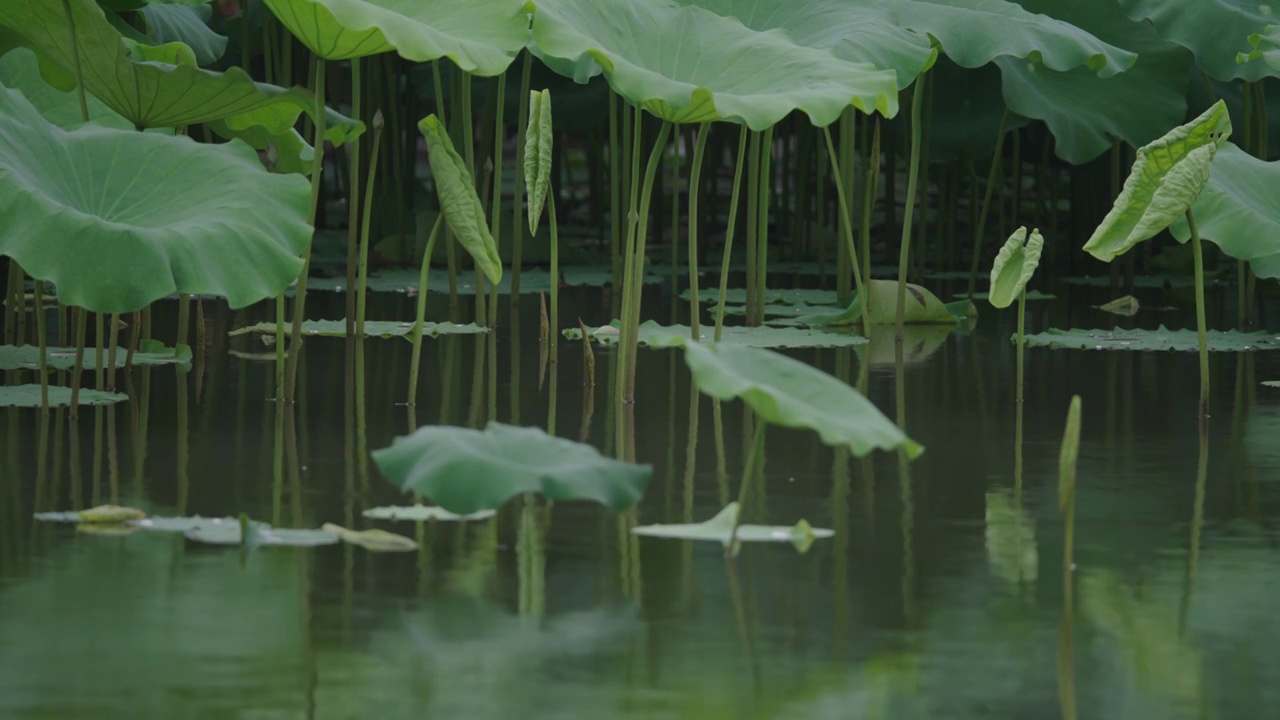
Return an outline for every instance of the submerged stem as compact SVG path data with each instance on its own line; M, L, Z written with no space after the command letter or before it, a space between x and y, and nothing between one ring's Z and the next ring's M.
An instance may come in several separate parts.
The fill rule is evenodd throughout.
M1209 374L1204 283L1203 257L1200 236L1192 211L1188 208L1185 215L1189 226L1195 270L1195 282L1197 330L1199 346L1199 365L1201 386L1199 404L1200 417L1209 417L1210 378Z

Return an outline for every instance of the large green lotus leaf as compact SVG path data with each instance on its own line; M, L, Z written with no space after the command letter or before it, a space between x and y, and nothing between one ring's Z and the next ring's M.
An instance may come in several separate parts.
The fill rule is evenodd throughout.
M1206 186L1191 208L1201 236L1215 243L1229 256L1249 262L1255 275L1264 278L1280 278L1280 161L1266 162L1253 157L1232 143L1226 143L1220 148L1213 161L1213 171ZM1170 228L1177 239L1184 242L1191 236L1184 217Z
M727 326L722 329L721 344L745 347L772 348L844 347L866 344L867 338L847 333L829 332L805 328L761 326L757 327ZM642 323L638 329L638 343L642 346L654 348L683 347L692 340L689 326L679 325L663 326L651 320ZM592 339L603 344L616 344L620 335L616 326L603 326L598 328L587 328ZM714 326L703 326L701 342L712 342L714 337ZM566 338L576 340L582 338L581 329L569 328L561 331Z
M191 349L183 344L178 352L171 348L161 346L138 350L133 354L132 364L136 366L150 366L180 364L190 364L193 357ZM39 348L34 345L12 346L0 346L0 371L20 369L34 370L39 367ZM74 368L76 349L67 347L47 347L46 352L46 366L55 370L70 370ZM81 366L87 371L99 368L99 354L96 348L85 348ZM116 348L116 365L119 369L124 367L129 357L128 348ZM107 361L100 364L103 369L109 365L109 352L104 349L101 356Z
M847 0L808 0L804 2L791 2L783 0L676 0L677 4L699 7L719 15L735 19L754 31L784 30L799 43L809 47L828 49L840 59L860 63L869 63L878 68L894 70L899 88L905 88L934 61L936 54L927 35L908 30L895 24L887 8L873 2L851 2Z
M401 337L411 339L414 328L414 322L386 321L365 321L364 338L382 338ZM479 326L474 323L460 324L445 322L423 322L423 335L429 337L458 334L478 334L488 332L488 328ZM305 336L346 337L346 319L337 320L305 320L300 331ZM253 334L273 336L276 331L276 324L272 322L263 322L228 332L230 336Z
M200 144L186 138L87 126L68 132L48 123L20 93L0 87L0 249L0 253L17 259L32 277L55 283L61 302L105 313L135 311L174 292L221 295L237 308L278 294L295 279L302 266L300 255L313 231L307 221L310 195L308 183L301 177L267 173L252 150L237 141L219 145Z
M1263 63L1237 64L1237 52L1250 50L1247 40L1251 35L1262 33L1276 21L1271 3L1249 0L1118 0L1119 5L1131 20L1151 24L1160 36L1189 49L1194 55L1198 68L1216 79L1229 81L1239 79L1254 81L1274 73Z
M685 346L685 360L701 393L720 400L742 399L763 421L782 426L814 430L827 445L846 448L856 456L863 456L876 449L891 450L901 448L913 459L924 450L879 411L873 403L848 384L812 366L769 350L754 348L690 343Z
M1075 25L1025 10L1015 3L1004 0L856 0L860 2L872 2L887 9L894 24L934 37L941 45L943 53L963 67L975 69L999 57L1028 58L1051 69L1062 71L1083 66L1103 77L1111 76L1132 66L1138 57L1134 53L1107 43Z
M802 552L807 551L813 540L834 537L835 531L828 529L811 527L808 522L801 520L794 526L766 526L747 524L736 525L740 506L735 502L731 502L715 516L701 523L675 524L657 524L632 527L633 534L662 538L718 542L728 547L732 539L737 542L789 542Z
M42 406L42 393L41 386L37 384L6 386L0 387L0 407L21 407L34 408ZM126 395L86 389L81 389L78 400L81 405L106 405L128 400ZM48 386L48 401L50 407L70 406L72 392L70 387Z
M989 302L996 308L1006 308L1016 301L1034 274L1039 263L1044 241L1038 230L1033 230L1029 239L1025 227L1020 227L1008 239L996 256L991 270Z
M490 283L497 284L503 275L501 259L472 176L436 115L432 114L420 120L418 127L426 141L429 161L441 209L454 236L468 252Z
M266 5L293 34L315 53L328 60L357 58L394 51L407 60L424 62L446 57L466 72L484 76L498 75L504 71L527 42L528 16L524 0L265 0Z
M371 453L383 475L400 488L423 495L445 509L462 515L497 508L520 493L540 493L556 501L591 500L619 512L640 500L652 474L652 466L625 463L602 456L593 447L548 435L538 428L522 428L492 422L482 431L459 427L427 426L410 435L397 438L391 446Z
M1063 349L1148 351L1179 351L1194 352L1199 350L1197 331L1193 329L1169 330L1162 325L1156 330L1128 330L1117 328L1111 331L1080 329L1050 329L1042 333L1024 336L1027 346L1044 346ZM1243 333L1236 331L1217 331L1211 330L1207 332L1209 351L1238 352L1280 349L1280 337L1264 332ZM1016 335L1011 339L1016 342Z
M955 324L958 318L930 291L918 285L907 283L904 322L911 324ZM873 279L866 286L872 303L868 312L870 324L896 324L897 292L897 282L892 280L881 280ZM862 301L856 294L845 309L832 312L818 313L797 318L800 322L812 325L836 325L849 324L859 321L862 316Z
M698 123L717 120L743 121L754 130L765 130L796 109L806 113L814 125L827 126L850 104L866 112L878 111L888 117L897 113L897 83L894 72L837 58L829 50L805 45L802 40L782 30L757 31L734 19L697 6L675 6L665 0L541 0L535 9L532 33L535 53L541 58L570 64L589 57L601 66L614 91L665 120L680 123Z
M1160 37L1148 23L1130 21L1112 0L1085 2L1061 2L1057 0L1017 0L1028 11L1043 13L1081 28L1110 44L1138 54L1141 60L1120 74L1104 79L1085 67L1060 71L1032 61L1003 57L994 61L1001 68L1004 97L1011 110L1023 116L1044 120L1055 137L1055 153L1072 164L1084 164L1109 150L1115 138L1136 147L1151 142L1185 119L1187 110L1186 93L1190 52Z
M147 34L158 43L180 42L191 48L199 65L204 66L214 63L224 54L228 39L212 30L207 23L213 11L207 3L193 6L174 3L151 2L140 10L146 22Z
M73 129L84 125L76 92L62 90L51 85L42 77L35 53L28 48L18 47L0 57L0 84L21 92L34 107L50 122L64 129ZM134 126L92 94L86 94L86 104L91 122L120 129L133 130Z
M1219 147L1231 133L1231 122L1224 102L1219 101L1195 119L1170 131L1157 140L1138 149L1133 167L1111 209L1086 243L1083 248L1100 260L1109 261L1167 228L1189 209L1209 178L1213 157Z
M294 121L300 111L310 111L310 94L300 89L266 95L248 75L236 67L220 74L189 65L175 65L159 62L135 62L125 50L121 33L109 23L94 0L69 0L78 41L79 59L84 71L85 88L138 128L185 126L248 113L276 103L290 106ZM68 23L60 3L43 0L10 0L0 18L0 23L43 59L70 75L75 67ZM291 119L287 124L270 128L274 132L283 132L294 123Z

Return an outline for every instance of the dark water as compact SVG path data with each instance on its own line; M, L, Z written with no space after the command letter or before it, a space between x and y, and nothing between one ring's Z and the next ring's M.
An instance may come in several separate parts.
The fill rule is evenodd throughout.
M200 372L134 371L130 403L80 417L73 442L66 418L50 419L50 462L40 483L34 411L0 414L0 717L65 718L512 718L920 718L1059 717L1063 697L1073 697L1081 718L1254 718L1280 705L1280 614L1280 393L1258 384L1280 376L1280 362L1265 354L1213 356L1214 412L1204 445L1197 441L1195 355L1029 350L1018 477L1011 313L987 310L973 334L907 338L902 382L906 428L928 451L905 469L894 455L846 461L806 432L769 430L762 520L787 526L801 518L838 532L801 555L789 545L747 546L732 564L718 545L635 538L630 524L706 519L736 493L744 459L743 415L736 403L723 406L723 471L710 401L700 401L696 432L689 425L689 375L676 352L642 351L631 436L639 459L656 467L650 491L635 515L613 516L593 506L559 504L549 512L515 500L492 523L378 524L421 541L419 553L373 554L344 545L308 550L263 548L242 563L238 551L198 546L166 533L101 538L30 520L32 509L80 507L114 499L160 514L249 515L282 526L367 525L362 509L406 500L376 474L366 455L410 427L404 400L410 346L397 338L367 342L364 419L345 400L345 342L319 339L307 343L301 401L276 438L270 364L228 356L225 329L252 319L209 305L212 355ZM537 300L526 297L493 337L429 340L417 422L480 425L487 419L546 427L552 394L539 380ZM612 451L618 415L608 397L610 352L598 350L597 393L587 397L579 344L562 342L555 399L556 433ZM1074 599L1067 646L1062 646L1064 525L1057 501L1057 454L1069 397L1078 392L1085 404L1075 523ZM870 361L868 395L892 418L898 375L891 341L870 348L789 352L853 383ZM1077 290L1076 297L1029 305L1028 328L1116 325ZM599 291L571 290L561 300L568 316L601 323L609 313ZM1187 312L1143 314L1121 324L1186 326ZM410 300L377 298L373 317L411 317ZM316 299L317 315L339 316L341 298ZM157 327L168 327L174 308L157 309ZM666 291L653 291L651 307L661 310Z

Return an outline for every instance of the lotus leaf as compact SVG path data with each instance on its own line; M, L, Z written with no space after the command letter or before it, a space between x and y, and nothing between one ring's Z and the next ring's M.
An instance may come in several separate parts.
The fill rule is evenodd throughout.
M328 60L359 58L394 51L407 60L424 62L447 57L466 72L487 77L503 73L526 43L528 23L527 9L524 0L281 0L264 0L274 15L302 42L316 54Z
M58 89L45 81L41 75L35 54L27 48L16 48L0 57L0 84L21 92L32 105L50 122L64 129L74 129L84 124L75 92ZM93 95L87 94L86 103L91 122L126 130L134 130L133 125Z
M525 185L528 195L528 220L530 232L536 234L550 185L553 154L553 140L551 110L551 97L549 91L545 89L539 92L531 90L529 101L529 113L525 143L524 166Z
M201 66L210 65L223 56L228 39L210 29L207 23L213 13L209 4L187 5L175 3L151 2L140 9L146 23L148 36L160 43L180 42L188 46L194 52L197 64Z
M493 518L497 512L493 510L485 510L465 515L456 514L437 506L414 505L405 507L397 507L393 506L372 508L363 512L364 517L372 519L419 522L430 521L478 521Z
M1193 329L1169 330L1162 325L1156 330L1126 330L1118 328L1111 331L1076 329L1050 329L1042 333L1026 336L1026 345L1071 349L1150 351L1199 351L1197 332ZM1280 337L1263 332L1244 333L1236 331L1211 331L1207 331L1208 347L1210 351L1236 352L1280 349Z
M853 334L787 327L759 327L729 326L722 328L721 344L744 347L776 348L843 347L865 344L868 339ZM682 325L663 326L651 320L641 324L638 330L638 343L642 346L654 348L683 347L691 338L690 327ZM587 328L592 339L605 344L618 343L618 329L614 326L603 326L599 328ZM571 328L561 332L568 339L581 339L581 329ZM710 342L714 336L714 328L704 328L701 341Z
M441 208L450 229L491 283L497 284L502 278L502 266L496 242L490 231L483 207L476 192L475 183L436 115L432 114L420 121L418 127L426 141L431 169Z
M31 276L56 284L61 302L104 313L133 312L175 292L223 295L236 309L277 294L295 279L303 264L299 257L312 232L308 223L309 187L301 177L269 174L261 167L255 153L238 140L221 145L198 144L187 138L140 133L90 126L68 131L50 125L20 93L0 87L0 213L6 220L0 234L0 253L17 259Z
M1268 387L1275 387L1280 388L1280 381L1263 381L1261 384Z
M348 544L356 545L372 552L403 552L416 550L418 546L417 542L409 538L379 529L372 529L361 531L355 531L330 523L326 523L320 528L323 532L332 534Z
M912 459L924 450L883 415L874 404L851 386L803 362L764 349L690 343L685 346L685 360L700 391L709 396L721 400L740 398L765 422L782 426L815 430L827 445L847 448L855 456L863 456L876 449L891 450L900 448Z
M1255 81L1270 74L1265 66L1254 64L1239 65L1236 61L1238 51L1248 50L1246 39L1274 24L1275 18L1270 4L1237 0L1117 0L1125 14L1134 21L1150 23L1161 37L1191 50L1200 69L1215 79L1227 81L1239 79ZM1213 32L1205 32L1205 28L1212 28Z
M123 49L123 37L108 21L93 0L68 0L74 20L81 67L90 69L84 73L85 89L137 127L180 127L238 115L240 123L271 123L269 130L280 134L292 126L299 113L313 109L310 94L300 89L267 93L238 67L223 73L210 72L188 64L178 65L155 62L135 62ZM12 0L0 18L0 26L16 34L27 47L69 76L75 67L70 40L70 30L61 4L42 0ZM280 104L259 120L258 111ZM292 118L281 125L281 115Z
M1111 209L1083 248L1102 261L1108 261L1167 228L1190 208L1208 180L1214 155L1231 132L1231 122L1224 102L1219 101L1197 118L1168 132L1161 138L1138 149L1134 165Z
M1037 230L1033 230L1029 239L1025 227L1020 227L1008 239L995 258L990 275L991 291L988 299L995 308L1007 308L1018 299L1038 267L1043 246L1043 238Z
M20 407L37 408L42 407L42 390L39 384L20 385L0 387L0 407ZM77 401L82 405L107 405L128 400L126 395L86 389L81 389ZM72 393L70 387L48 386L48 407L70 406Z
M373 457L383 475L400 488L419 493L449 511L463 515L499 507L515 494L540 493L555 501L591 500L619 512L640 500L652 474L652 466L625 463L603 457L593 447L551 436L536 428L522 428L490 422L484 431L457 427L424 427L411 435L397 438L390 447L373 452Z
M676 6L663 0L542 0L536 3L532 28L533 51L544 60L569 68L591 60L598 64L616 92L659 117L677 123L698 123L719 120L739 120L755 130L765 130L796 109L806 113L815 126L829 125L850 104L866 112L878 111L887 117L896 114L898 85L894 73L871 65L839 59L828 50L807 46L785 30L756 31L736 19L698 6Z
M1136 275L1133 279L1132 288L1189 288L1194 286L1194 277L1179 275ZM1100 287L1108 287L1113 285L1115 281L1110 276L1080 276L1061 278L1060 281L1069 285ZM1206 284L1212 284L1213 278L1206 278Z
M646 536L675 539L718 542L728 547L732 538L738 542L790 542L802 553L808 550L814 540L833 537L836 533L831 529L812 528L807 521L801 520L794 526L766 526L746 524L738 525L735 538L734 528L739 512L739 504L733 501L712 518L701 523L679 524L658 524L632 527L633 534Z
M185 533L190 531L214 527L225 527L233 529L238 537L241 529L239 519L232 517L207 517L195 516L191 517L148 517L130 521L133 525L145 530L157 532Z
M336 544L340 537L335 533L324 530L304 529L276 529L265 523L254 521L242 522L229 518L230 522L200 524L183 532L187 539L199 543L219 545L242 545L254 548L261 546L300 547L310 547ZM243 537L246 530L251 534L249 538Z
M1132 296L1125 296L1104 304L1097 308L1109 313L1124 316L1135 316L1140 309L1140 304L1138 300Z
M394 321L365 321L364 336L368 338L383 338L400 337L411 339L415 323ZM441 335L464 334L476 334L488 332L488 328L480 327L473 323L457 324L446 322L424 322L423 332L424 336L437 337ZM301 333L307 336L346 337L346 320L308 320L303 323ZM265 322L230 331L229 336L253 334L273 336L276 331L276 323Z
M1073 164L1084 164L1109 150L1116 137L1136 147L1151 142L1186 118L1189 51L1160 37L1148 23L1131 20L1113 2L1060 2L1056 0L1018 0L1028 11L1043 13L1076 26L1110 44L1137 54L1142 59L1124 72L1108 78L1099 78L1095 72L1081 67L1060 72L1033 61L1004 57L995 59L1003 78L1003 94L1010 110L1027 117L1044 120L1055 137L1055 154Z
M1192 207L1201 237L1216 243L1228 256L1249 262L1255 275L1261 278L1280 278L1280 161L1266 162L1253 157L1231 142L1220 148L1213 162L1213 171L1206 186ZM1174 224L1171 229L1176 238L1184 242L1191 237L1185 219Z
M190 364L193 356L190 347L183 345L176 351L157 342L133 353L132 362L134 366L147 366L181 364ZM36 370L39 366L39 348L34 345L0 346L0 371L20 369ZM47 367L56 370L70 370L75 367L76 348L49 347L45 349ZM99 355L96 348L86 348L81 365L86 370L108 367L109 362L99 363ZM116 348L116 367L123 368L130 356L127 348ZM109 358L105 349L101 356L105 360Z
M907 300L904 322L911 324L955 324L958 318L930 291L918 285L908 283L907 288ZM870 324L894 324L896 320L897 285L896 281L872 279L866 286L872 301L869 313ZM862 316L862 304L860 299L855 295L844 310L822 313L817 313L799 318L800 322L812 325L836 325L849 324L859 321Z

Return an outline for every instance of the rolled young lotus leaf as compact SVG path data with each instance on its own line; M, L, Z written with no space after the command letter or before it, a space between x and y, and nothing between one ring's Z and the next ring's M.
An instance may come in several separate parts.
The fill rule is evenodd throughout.
M1029 238L1025 227L1019 227L1007 240L996 256L991 272L989 300L994 307L1007 308L1018 299L1038 267L1043 246L1043 238L1037 230L1033 230Z
M553 141L550 91L530 91L529 115L525 143L524 167L525 187L528 194L528 220L531 233L536 234L549 189L553 158Z
M1121 192L1108 213L1084 246L1084 250L1101 260L1108 262L1167 228L1186 213L1207 183L1215 154L1231 133L1231 123L1225 102L1220 100L1191 122L1173 129L1157 140L1138 149L1135 161Z
M491 283L497 284L502 278L502 266L496 242L491 232L472 177L461 156L457 152L435 113L420 120L418 128L426 140L430 165L440 204L449 228Z

